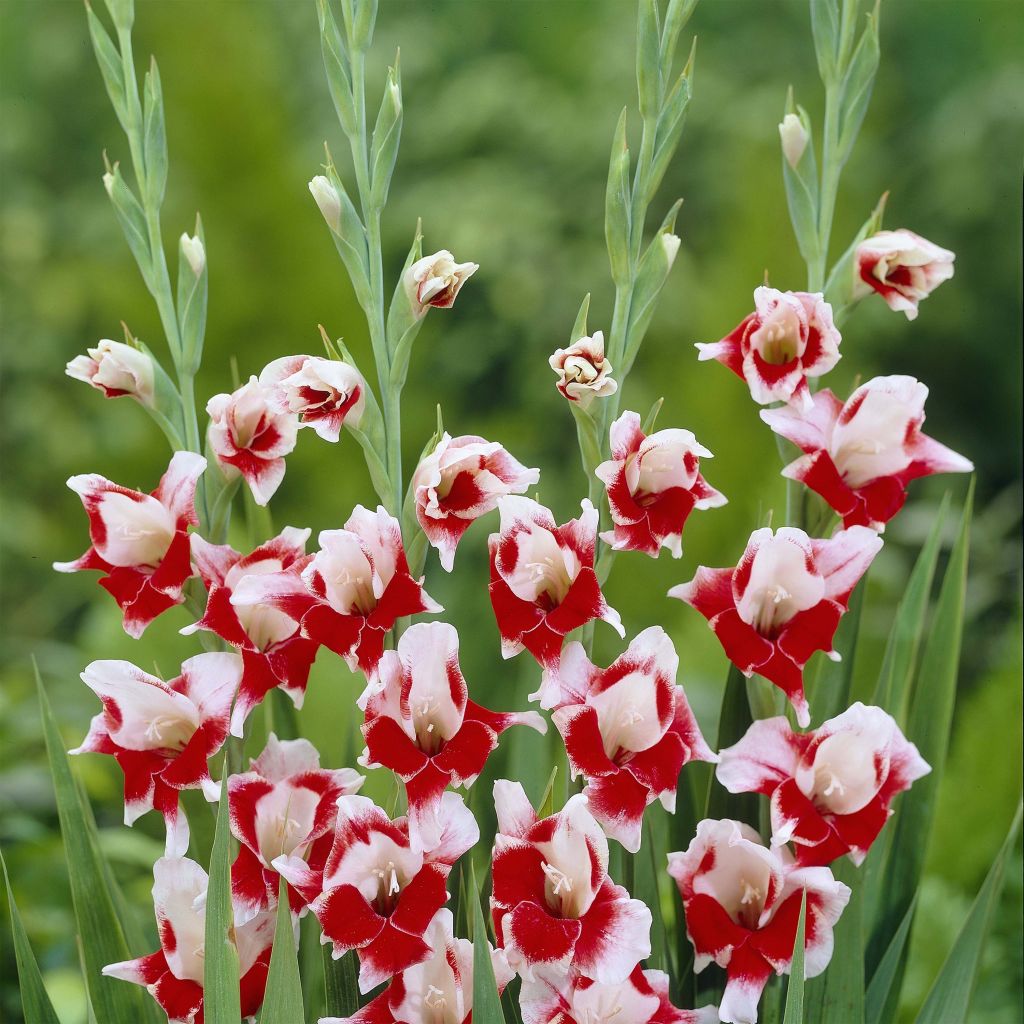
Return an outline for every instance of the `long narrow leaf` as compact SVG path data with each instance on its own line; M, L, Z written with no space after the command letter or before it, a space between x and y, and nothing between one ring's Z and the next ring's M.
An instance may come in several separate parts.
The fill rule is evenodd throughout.
M848 707L851 702L851 691L857 652L861 618L867 582L866 578L861 580L853 592L847 613L841 620L833 646L841 656L840 662L821 657L812 695L809 702L816 722L823 722L836 716Z
M747 682L742 673L734 666L730 665L722 702L716 749L732 745L739 741L752 723L752 719L747 694ZM756 794L730 794L723 786L719 785L712 774L709 785L705 817L718 819L727 818L745 822L758 828L758 800ZM754 685L768 686L767 682L758 679Z
M804 1005L805 983L804 970L805 948L806 912L807 895L805 889L802 894L799 920L794 944L783 1024L804 1024Z
M865 1024L881 1024L891 1019L891 1010L895 1002L894 983L900 970L916 905L916 895L891 940L868 986L865 997Z
M505 1024L505 1020L495 978L486 928L479 900L473 898L473 942L474 948L473 969L473 1024ZM479 894L474 870L472 891Z
M301 1022L304 1018L303 997L289 901L287 884L282 877L279 886L277 921L267 979L266 993L259 1019L260 1024L278 1024L285 1021Z
M330 1016L347 1017L356 1013L359 1008L359 998L357 978L357 955L355 951L349 951L336 961L331 954L331 946L327 944L322 946L327 1014Z

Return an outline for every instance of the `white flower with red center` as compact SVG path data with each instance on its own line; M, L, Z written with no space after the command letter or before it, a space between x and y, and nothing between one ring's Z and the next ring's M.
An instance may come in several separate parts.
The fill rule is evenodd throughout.
M603 332L597 331L591 336L583 336L565 349L559 348L549 358L549 366L559 377L556 387L567 400L578 402L584 408L588 407L595 398L607 398L617 391L617 382L610 376L614 368L605 357Z
M237 611L256 606L272 606L300 623L302 635L342 656L353 671L359 668L370 678L375 678L387 634L399 617L442 610L410 574L398 522L381 506L374 513L359 504L341 530L322 531L318 538L320 550L312 556L297 560L279 572L246 575L235 585L230 599Z
M803 667L815 651L823 651L836 661L839 656L832 649L834 635L853 590L882 546L882 540L873 530L856 525L825 540L813 539L797 528L760 529L753 532L741 561L735 568L715 569L700 566L691 582L671 588L668 595L686 602L707 618L730 661L748 677L757 673L783 690L795 710L799 724L806 727L811 719L803 688Z
M858 866L893 811L889 808L893 798L931 770L915 746L905 738L893 718L880 708L857 703L809 734L794 733L783 716L754 722L738 743L721 751L717 780L731 792L757 792L771 798L772 845L793 844L800 865L825 865L847 854Z
M858 387L844 405L829 389L814 394L811 407L800 412L792 407L761 411L761 417L775 432L798 446L805 454L782 469L785 477L800 481L820 495L843 519L845 526L864 525L879 530L902 508L910 480L942 472L972 472L973 463L921 432L928 388L911 376L896 375L875 378Z
M139 816L155 808L163 814L167 825L167 855L183 854L187 848L189 832L186 817L179 812L178 795L181 789L202 788L209 799L217 799L218 788L209 775L208 759L220 749L228 733L228 716L242 673L241 659L235 654L212 652L194 656L182 663L180 676L166 683L124 660L92 661L80 677L100 698L104 709L92 719L88 734L73 754L92 752L114 755L124 774L125 823L130 826Z
M499 499L500 531L489 538L490 564L490 596L501 637L503 657L508 658L527 648L545 669L556 668L565 634L599 617L625 636L618 613L606 604L593 566L599 513L587 499L582 502L582 517L557 526L549 509L526 497L512 496Z
M161 949L149 955L103 967L103 975L145 986L167 1015L170 1024L197 1024L203 1020L205 965L205 909L209 880L206 871L193 860L182 857L163 857L154 864L153 900ZM275 913L268 911L242 924L236 924L231 933L239 961L241 1016L253 1018L263 1002L275 925Z
M231 394L217 394L208 401L206 411L210 417L208 443L228 479L242 475L258 505L265 506L281 484L286 470L284 457L294 449L298 430L298 417L290 411L280 411L272 401L272 392L253 376L248 382Z
M457 545L473 521L495 509L500 498L512 494L520 494L539 480L539 470L527 468L516 460L499 444L471 435L452 437L445 432L435 449L423 458L413 476L412 483L417 519L430 544L437 549L442 567L448 572L452 571Z
M803 893L806 897L804 972L809 979L822 973L833 956L833 929L850 897L850 888L835 880L828 867L795 867L787 851L765 848L756 832L744 823L728 820L704 820L698 824L696 835L685 852L668 854L669 874L676 880L684 906L687 934L696 954L694 968L698 973L713 961L726 970L728 980L719 1010L720 1019L731 1024L755 1024L758 1000L772 972L783 974L790 971Z
M587 779L588 808L607 833L633 854L640 848L643 813L657 799L673 814L678 780L682 767L693 759L713 762L718 760L705 742L682 688L675 683L679 660L670 638L659 625L640 632L626 651L605 670L593 665L579 642L566 646L558 672L546 679L541 692L542 706L557 702L552 719L564 740L573 778L582 773Z
M645 435L637 412L626 411L611 425L610 434L611 459L597 467L596 474L606 487L614 530L600 536L616 550L642 551L656 558L663 545L678 559L682 554L681 534L685 523L691 511L718 507L726 503L726 498L707 484L700 472L700 458L712 458L712 453L698 443L690 430L668 429Z
M589 810L584 794L573 795L558 813L539 821L520 783L498 779L494 788L498 827L493 854L491 906L497 935L512 967L526 979L564 974L571 969L605 985L625 981L639 962L650 955L651 911L608 877L608 839Z
M155 376L152 358L145 352L133 346L107 339L101 339L96 347L87 349L87 354L77 356L67 364L66 373L69 377L86 382L109 398L124 396L133 397L145 406L153 406L155 391Z
M410 838L414 847L431 850L439 841L444 825L441 815L442 795L448 785L470 786L482 770L489 754L497 747L500 733L514 725L525 725L545 734L547 724L537 712L493 713L469 700L467 684L458 665L459 639L454 627L445 623L422 623L411 626L402 636L396 651L385 651L379 670L379 691L368 699L362 730L367 746L359 762L369 768L383 765L396 773L406 784Z
M353 795L339 797L332 846L321 870L294 855L278 856L272 866L298 891L321 924L323 944L331 943L335 960L351 949L357 949L360 961L359 986L363 993L430 957L431 947L424 937L432 919L448 898L445 882L455 861L479 840L479 827L460 797L451 792L443 796L442 816L445 827L438 846L427 852L412 847L406 818L391 820L382 809L365 797Z
M697 344L700 361L716 359L746 381L754 401L763 405L776 401L791 402L807 406L811 398L806 379L819 377L834 367L840 358L839 347L842 337L833 322L832 309L820 293L784 292L763 285L754 291L755 309L731 333L715 344Z
M120 486L97 474L73 476L67 485L79 495L89 520L91 547L77 560L52 566L61 573L95 569L105 574L99 583L112 595L122 611L125 632L138 639L150 622L165 610L184 601L183 585L193 574L187 529L198 522L194 505L195 486L206 467L206 460L198 454L176 451L156 490L146 494Z
M274 687L280 687L298 708L302 707L309 674L319 644L301 634L299 620L271 604L236 605L231 602L234 591L245 578L253 576L261 577L287 570L305 559L305 545L311 530L286 527L280 534L244 557L228 545L213 545L194 533L191 538L194 563L206 586L208 594L205 612L199 621L180 630L187 635L201 629L211 631L240 650L245 671L231 717L231 734L241 738L246 717Z
M479 269L479 265L473 262L457 263L450 251L442 250L436 253L422 257L405 271L404 284L416 317L423 317L430 307L451 308L464 283Z
M918 316L918 303L945 281L953 277L955 254L906 229L882 231L858 244L855 256L859 295L864 296L873 290L882 296L892 311L903 311L909 321Z
M328 442L338 442L343 424L358 428L365 408L367 384L357 370L343 361L305 355L281 357L269 364L260 374L259 383L270 390L272 402L281 413L298 415L300 426L312 427L319 436Z

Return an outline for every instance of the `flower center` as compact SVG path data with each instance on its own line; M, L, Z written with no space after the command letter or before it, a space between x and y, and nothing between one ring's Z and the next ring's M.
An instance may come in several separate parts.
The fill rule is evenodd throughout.
M745 878L741 877L740 881L741 893L738 914L741 924L750 929L756 928L762 909L765 894L760 887L753 885Z
M377 879L377 895L373 902L378 911L384 916L388 916L393 910L397 904L397 898L402 888L395 862L389 860L383 866L372 869L372 873Z
M761 354L766 363L773 365L783 365L793 360L797 355L797 340L782 322L768 325L762 329L761 338Z
M194 734L196 730L194 725L186 719L167 714L158 714L147 724L144 734L145 739L150 749L157 749L181 752Z
M573 910L573 881L565 872L545 861L540 865L546 877L545 888L545 898L550 908L565 917L572 917L576 916Z
M776 584L765 588L759 595L752 624L757 631L763 635L770 635L780 625L792 617L782 605L793 596L782 585Z
M537 602L547 607L554 607L560 604L566 595L573 582L568 573L563 559L553 554L525 564L528 576L537 593Z
M436 754L444 744L445 738L436 720L436 716L439 709L439 701L432 699L424 699L413 708L413 721L417 744L421 751L430 756Z
M447 1000L443 990L431 984L428 988L424 998L425 1005L432 1009L443 1010L447 1005Z

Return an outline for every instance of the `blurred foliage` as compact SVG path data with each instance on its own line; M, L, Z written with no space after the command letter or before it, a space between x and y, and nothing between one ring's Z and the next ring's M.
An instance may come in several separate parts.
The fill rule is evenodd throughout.
M37 656L70 747L84 732L96 702L76 676L95 657L126 657L170 675L195 646L176 632L189 619L180 609L157 620L139 645L122 633L116 610L88 574L58 578L48 566L86 547L85 517L64 479L88 470L148 491L167 464L163 438L130 401L110 402L61 374L65 362L100 337L121 338L120 321L160 352L159 321L122 240L100 180L104 147L113 161L127 155L93 60L81 5L55 0L3 0L0 52L3 183L0 240L3 293L3 646L0 650L0 837L28 930L65 1024L84 1021L66 878L28 664ZM882 71L860 141L844 177L833 241L838 254L884 190L891 190L887 226L907 226L958 252L956 278L927 301L914 325L872 299L844 327L843 360L828 382L839 393L874 373L911 372L932 387L927 431L976 461L979 498L960 704L914 944L907 1011L924 995L1002 838L1020 787L1021 246L1019 197L1024 37L1020 7L1000 0L889 0L882 13ZM482 265L452 313L432 313L418 341L405 402L407 466L432 431L437 401L450 431L501 439L522 462L542 467L540 497L565 519L585 492L572 421L554 388L545 357L566 338L582 294L593 292L591 326L606 329L612 301L603 240L602 202L609 141L621 106L633 103L633 5L624 1L473 3L468 0L389 0L382 8L372 66L377 76L401 42L406 126L384 232L391 274L398 271L418 216L423 216L428 250L447 248ZM702 619L663 595L698 564L732 564L748 532L784 501L774 442L741 384L718 365L697 365L692 342L718 339L749 311L752 290L765 276L782 288L805 284L782 196L777 130L788 83L815 117L821 109L805 1L702 3L690 26L700 39L694 100L680 153L663 186L656 215L681 195L683 248L627 391L626 407L644 410L664 395L660 426L688 426L717 456L705 473L731 504L691 519L683 560L621 559L607 590L631 633L661 621L680 649L683 680L706 733L712 734L726 665ZM317 350L320 321L370 363L365 326L306 183L321 164L325 137L341 163L343 147L322 75L313 2L139 0L135 32L137 57L158 56L167 108L171 168L164 232L172 240L202 211L210 261L210 315L201 396L232 388L232 358L245 376L280 354ZM463 634L463 666L475 698L498 709L522 705L535 680L525 658L503 664L485 591L487 524L472 529L450 578L428 563L428 587ZM273 510L274 523L336 528L371 491L355 444L327 447L304 432ZM886 548L873 570L863 626L874 644L857 669L867 680L877 669L890 614L941 493L965 482L940 478L915 485L913 502L886 534ZM161 826L146 819L130 833L120 827L120 774L99 757L77 761L119 875L149 929L150 868ZM300 724L333 765L358 753L354 684L335 657L320 656ZM1020 861L1016 862L982 980L977 1021L1008 1024L1021 1019ZM548 740L512 732L470 797L473 810L487 818L491 780L511 758L535 799L545 784ZM7 924L0 928L0 1019L19 1019ZM599 626L598 655L614 656L614 638ZM368 784L371 794L390 802L394 790L381 779Z

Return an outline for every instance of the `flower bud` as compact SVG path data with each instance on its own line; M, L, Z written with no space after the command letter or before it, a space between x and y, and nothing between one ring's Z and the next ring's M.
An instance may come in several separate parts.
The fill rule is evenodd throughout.
M115 179L113 173L107 172L103 174L102 179L104 187L107 192L108 196L113 197L113 192Z
M196 277L201 277L205 268L206 258L205 250L201 239L197 236L190 236L186 233L182 233L180 240L180 246L181 252Z
M591 337L582 337L566 349L558 348L549 359L549 364L560 379L555 383L559 391L570 401L578 401L584 409L597 397L603 398L614 394L617 389L617 382L611 377L612 367L605 357L603 333L597 330Z
M155 375L152 359L146 352L124 343L102 339L95 348L87 349L87 354L77 356L67 364L66 375L88 383L109 398L129 395L145 406L152 407L154 403Z
M327 177L323 175L317 175L309 183L309 189L326 221L333 232L338 233L340 229L340 217L341 207L339 195L336 189Z
M671 269L680 248L681 240L679 236L664 231L660 236L660 240L663 247L668 269Z
M424 257L412 264L406 272L404 280L405 287L417 316L423 316L429 307L449 308L453 305L456 297L465 281L479 269L479 265L471 262L456 263L451 252L443 250Z
M796 113L787 113L778 128L784 157L791 168L796 169L803 155L809 139L809 135L800 118Z

